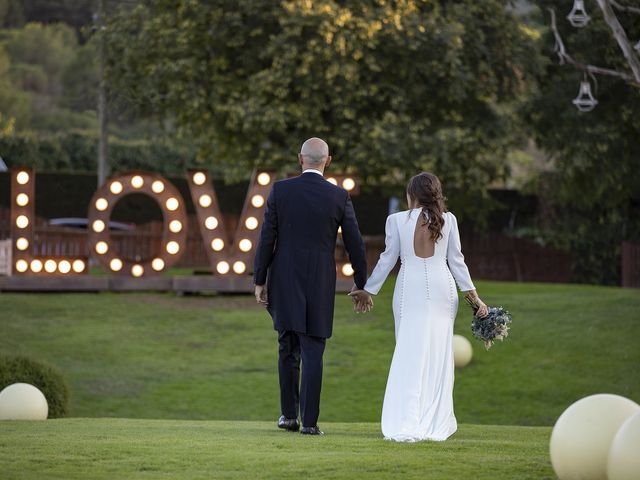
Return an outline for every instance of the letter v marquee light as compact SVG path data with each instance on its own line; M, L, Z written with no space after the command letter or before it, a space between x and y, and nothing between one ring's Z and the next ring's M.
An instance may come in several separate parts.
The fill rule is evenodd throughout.
M240 275L245 274L250 267L259 235L259 227L263 218L266 200L271 189L274 177L274 172L265 171L253 173L243 208L232 244L223 221L218 201L208 172L204 170L189 170L189 187L197 213L202 237L211 265L218 274L225 275L231 272Z

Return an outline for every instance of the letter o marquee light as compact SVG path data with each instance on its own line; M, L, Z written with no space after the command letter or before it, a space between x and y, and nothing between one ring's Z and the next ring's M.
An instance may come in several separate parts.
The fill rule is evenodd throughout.
M187 228L176 228L177 225L187 225L187 219L184 199L174 185L160 175L136 171L116 176L110 179L95 192L89 207L89 244L92 255L111 273L139 276L158 274L169 268L178 261L186 245ZM109 224L112 211L117 202L126 195L133 193L143 193L156 200L164 216L161 249L149 258L138 261L122 258L112 246L109 228L99 228Z

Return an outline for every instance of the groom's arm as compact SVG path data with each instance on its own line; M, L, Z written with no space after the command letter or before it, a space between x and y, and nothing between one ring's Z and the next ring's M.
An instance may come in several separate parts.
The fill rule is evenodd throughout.
M341 226L342 228L342 236L345 247L348 253L351 264L354 270L354 283L358 289L363 289L366 282L367 272L367 264L365 247L364 242L360 233L355 213L350 196L347 194L343 217Z
M276 185L274 184L268 197L263 223L261 228L259 241L256 249L256 253L254 261L254 284L263 286L266 282L268 269L273 259L275 245L277 240L277 216L275 196Z

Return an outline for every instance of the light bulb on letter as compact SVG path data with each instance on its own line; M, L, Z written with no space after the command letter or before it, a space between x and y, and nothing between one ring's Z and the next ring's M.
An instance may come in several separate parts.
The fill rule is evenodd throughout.
M264 197L261 195L254 195L251 200L251 204L255 207L258 208L262 207L264 204Z

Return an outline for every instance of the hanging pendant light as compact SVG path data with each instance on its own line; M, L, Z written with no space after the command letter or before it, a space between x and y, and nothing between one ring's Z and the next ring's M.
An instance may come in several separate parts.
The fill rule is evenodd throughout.
M593 110L598 103L598 102L593 96L591 90L591 86L588 80L585 79L580 83L580 87L578 95L572 102L581 112L587 112Z
M584 5L584 0L574 0L573 8L566 18L568 19L572 26L580 28L586 26L590 19L590 17L586 12Z

